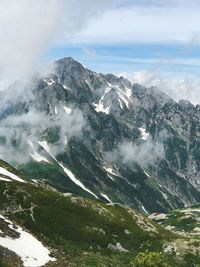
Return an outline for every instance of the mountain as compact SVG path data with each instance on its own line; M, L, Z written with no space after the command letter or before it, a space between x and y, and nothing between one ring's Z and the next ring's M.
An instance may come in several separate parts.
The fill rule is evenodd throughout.
M109 74L99 74L89 70L80 63L71 58L64 58L55 62L46 74L37 75L29 87L32 97L21 97L14 102L9 103L0 116L3 127L0 131L0 150L2 157L30 178L44 180L61 192L72 193L110 203L120 203L126 207L133 208L145 214L149 214L153 212L167 212L171 210L200 202L199 170L200 166L199 147L199 130L200 108L184 100L177 103L157 88L146 88L136 84L132 84L126 79Z
M81 266L85 267L102 266L134 266L134 260L140 251L146 251L146 249L160 254L168 265L166 266L191 266L191 264L199 264L200 260L198 256L199 250L199 242L198 234L195 236L186 235L170 232L155 222L133 210L116 203L107 203L89 198L84 198L80 196L69 193L61 193L50 187L42 181L33 181L22 174L5 162L0 161L0 176L4 175L0 182L0 266L4 266L11 267L16 266L20 267L47 266Z
M177 233L183 236L190 236L192 237L199 236L200 227L200 206L198 203L197 205L191 206L181 209L174 210L167 214L152 214L148 217L150 218L157 222L164 227L174 233Z

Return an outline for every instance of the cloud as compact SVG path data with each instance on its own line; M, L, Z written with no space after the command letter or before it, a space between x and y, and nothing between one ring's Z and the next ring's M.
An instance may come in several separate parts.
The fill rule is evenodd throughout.
M154 72L149 72L145 70L144 70L140 72L126 73L120 73L119 76L122 76L128 79L133 83L137 83L147 87L155 86L168 95L174 100L177 102L181 99L186 99L193 103L194 105L199 104L200 104L200 97L199 93L200 83L200 79L199 77L193 78L195 77L190 77L182 79L174 78L175 77L166 76L160 73L159 70Z
M81 137L82 130L85 126L85 122L86 123L81 111L74 109L72 114L67 114L61 106L57 108L57 114L49 116L43 112L39 112L33 109L32 109L27 113L20 116L14 115L9 116L5 119L1 121L0 128L0 154L2 158L9 162L25 163L30 160L30 154L33 153L32 148L29 144L31 142L34 146L36 152L38 149L38 141L40 141L47 138L47 132L51 132L51 136L54 135L53 142L49 142L50 147L53 154L62 153L65 149L67 141L73 136L77 136Z
M129 164L136 163L143 167L147 167L155 164L159 161L163 159L164 159L164 147L162 143L157 142L155 143L149 138L148 140L140 145L138 145L131 143L124 143L120 144L118 148L119 150L119 155L123 162Z
M119 1L115 8L109 9L103 15L101 19L95 18L89 22L89 24L79 35L72 39L72 42L77 43L111 44L115 43L117 44L126 43L167 43L182 42L186 43L191 39L194 34L198 34L200 26L199 18L200 4L196 1L177 1Z
M96 51L94 50L90 50L86 48L83 48L82 50L85 55L90 58L96 56Z
M156 140L152 140L152 136L149 136L147 140L138 143L128 142L123 142L118 145L117 149L114 150L110 152L106 153L106 159L113 162L115 161L119 161L130 166L133 166L133 164L137 164L143 167L143 168L147 168L150 166L158 164L161 160L165 159L165 154L164 143L169 136L166 130L162 130L159 134Z
M0 19L0 56L1 60L0 65L0 80L5 80L13 82L17 79L21 79L27 77L35 68L39 58L44 51L48 48L55 36L56 29L58 25L59 17L61 11L62 1L49 0L48 2L39 0L32 1L28 0L2 0L0 3L1 14Z
M92 17L99 16L111 1L110 0L96 1L86 0L82 1L76 0L16 0L0 0L0 7L1 12L0 21L0 87L0 91L6 88L8 84L12 84L16 80L25 80L30 78L29 76L37 69L42 55L56 43L68 42L71 37L84 28Z

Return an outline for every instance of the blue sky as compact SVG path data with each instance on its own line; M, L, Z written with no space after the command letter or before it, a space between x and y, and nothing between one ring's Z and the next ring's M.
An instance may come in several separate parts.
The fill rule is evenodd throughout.
M130 72L146 70L151 72L158 69L165 74L172 73L176 76L184 77L190 75L200 75L200 47L196 46L188 50L186 45L168 44L140 44L102 45L81 44L79 45L68 45L56 47L50 51L47 55L53 60L67 56L71 56L75 59L82 62L86 67L97 72L108 73L113 73L117 74L123 72Z
M200 28L200 18L199 20L200 4L195 0L191 1L179 0L119 0L109 1L102 1L107 3L106 7L101 13L91 17L83 27L73 35L68 36L66 39L63 34L63 40L59 40L46 55L51 60L58 59L67 56L71 56L80 61L88 68L97 72L117 74L123 72L131 73L132 72L145 70L150 72L159 70L162 74L177 77L200 76L200 48L199 44Z

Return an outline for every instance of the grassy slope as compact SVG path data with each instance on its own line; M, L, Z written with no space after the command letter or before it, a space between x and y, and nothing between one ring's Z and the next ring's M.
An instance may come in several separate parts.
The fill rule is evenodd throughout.
M165 227L171 227L173 231L179 232L183 232L188 235L195 235L196 238L200 238L200 205L193 205L193 206L181 209L171 211L167 216L165 220L161 221L161 224Z
M105 204L94 200L75 196L74 195L64 196L62 194L48 190L37 185L25 184L14 182L0 182L0 210L10 218L30 231L49 246L53 248L57 248L67 254L70 261L74 266L109 266L130 266L130 262L138 252L147 249L154 251L162 251L163 244L173 242L178 238L175 234L172 234L140 214L132 210L124 208L118 204L112 205ZM122 253L108 249L108 244L116 245L119 242L129 253ZM184 240L184 236L179 238ZM189 266L183 264L180 266Z

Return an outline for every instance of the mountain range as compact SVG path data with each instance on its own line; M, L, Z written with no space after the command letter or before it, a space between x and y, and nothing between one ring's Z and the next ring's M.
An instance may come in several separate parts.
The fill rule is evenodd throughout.
M198 264L198 234L181 236L179 230L171 231L169 225L179 227L178 223L172 224L181 216L171 212L200 202L200 183L199 177L200 159L199 155L200 113L200 105L195 106L187 100L176 102L156 87L146 88L138 84L133 84L125 78L107 74L99 74L89 70L80 63L69 57L57 61L44 73L36 75L19 96L9 97L14 100L6 101L1 91L0 136L0 153L2 159L0 172L1 212L0 225L4 226L4 236L18 236L21 227L35 235L49 247L49 254L45 253L48 261L59 266L108 266L111 249L112 255L111 266L129 266L136 252L146 249L171 253L175 250L183 257L188 256L180 261L180 266L189 266L190 254L195 254L192 260ZM158 221L161 225L151 221L157 216L147 218L151 213L165 214L166 221ZM26 262L14 255L17 263L26 266ZM190 229L198 228L198 220L195 220ZM10 228L11 219L17 230ZM15 177L4 171L10 171ZM117 251L123 252L118 257ZM194 215L190 212L189 219ZM168 259L169 264L175 264ZM184 250L181 242L185 244Z
M196 203L200 201L199 172L199 122L200 114L199 107L183 100L177 103L158 89L153 87L145 88L137 84L132 84L122 77L117 77L111 74L98 74L87 69L80 63L70 58L65 58L56 62L44 77L35 78L32 88L33 98L22 102L20 98L16 104L7 107L2 116L2 123L8 124L11 120L18 121L14 124L15 132L9 141L7 136L1 136L6 144L10 141L11 145L19 147L23 153L28 149L30 156L30 161L26 160L25 164L16 158L8 163L16 162L16 166L31 178L45 179L60 191L76 193L106 201L117 202L136 209L142 212L166 211L179 207ZM28 140L30 148L26 148L26 144Z

